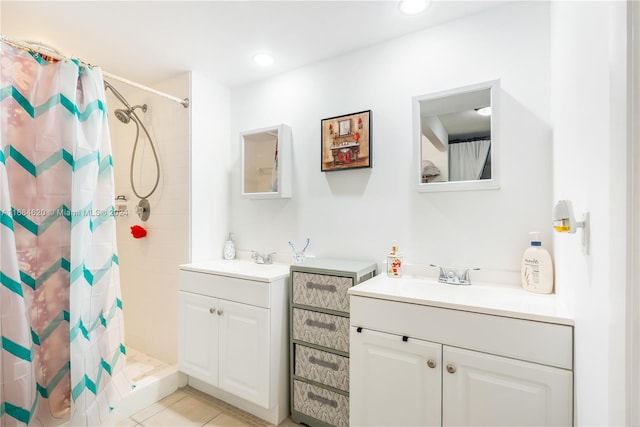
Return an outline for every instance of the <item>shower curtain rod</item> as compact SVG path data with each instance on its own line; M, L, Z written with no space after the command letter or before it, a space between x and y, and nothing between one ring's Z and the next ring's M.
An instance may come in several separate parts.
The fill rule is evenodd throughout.
M0 34L0 40L8 43L20 48L28 50L59 60L66 60L71 58L66 57L56 50L48 47L38 45L12 38L4 34ZM151 93L155 94L181 104L184 108L188 108L190 103L189 98L179 98L124 78L110 73L103 70L103 76ZM81 60L78 60L84 65L91 65Z

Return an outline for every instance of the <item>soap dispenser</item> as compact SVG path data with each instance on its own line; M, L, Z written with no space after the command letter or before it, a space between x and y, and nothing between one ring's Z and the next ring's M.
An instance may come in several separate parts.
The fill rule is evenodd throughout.
M397 245L393 245L391 250L387 256L387 273L388 277L398 278L402 276L402 255L399 253Z
M230 260L234 259L236 255L235 242L234 242L232 237L232 233L229 233L229 236L227 241L225 242L223 250L223 256L225 260Z
M526 290L532 292L546 294L552 293L554 288L554 281L553 264L549 252L543 248L540 239L540 232L531 232L531 245L524 253L522 258L521 277L522 287Z

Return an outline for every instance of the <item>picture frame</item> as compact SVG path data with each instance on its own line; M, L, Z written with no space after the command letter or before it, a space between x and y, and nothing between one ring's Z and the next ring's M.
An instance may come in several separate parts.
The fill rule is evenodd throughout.
M321 119L321 171L325 172L372 167L371 156L371 110L366 110L361 112Z

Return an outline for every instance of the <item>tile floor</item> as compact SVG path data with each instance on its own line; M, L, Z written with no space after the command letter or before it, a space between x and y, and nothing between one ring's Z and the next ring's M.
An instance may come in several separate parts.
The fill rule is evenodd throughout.
M115 427L184 427L195 426L218 427L275 427L269 423L217 399L207 395L187 386L177 391L158 402L142 410L120 423ZM299 427L299 425L287 418L279 427Z

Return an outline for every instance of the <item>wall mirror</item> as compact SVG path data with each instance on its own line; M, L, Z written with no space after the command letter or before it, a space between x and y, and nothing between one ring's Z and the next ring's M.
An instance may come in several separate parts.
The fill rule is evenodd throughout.
M415 176L418 192L488 189L499 189L499 143L496 132L499 112L498 103L499 81L493 81L415 97L413 99L413 126L416 166Z
M290 198L292 193L291 176L291 149L292 135L291 128L283 124L260 129L241 132L241 167L242 196L249 198Z

